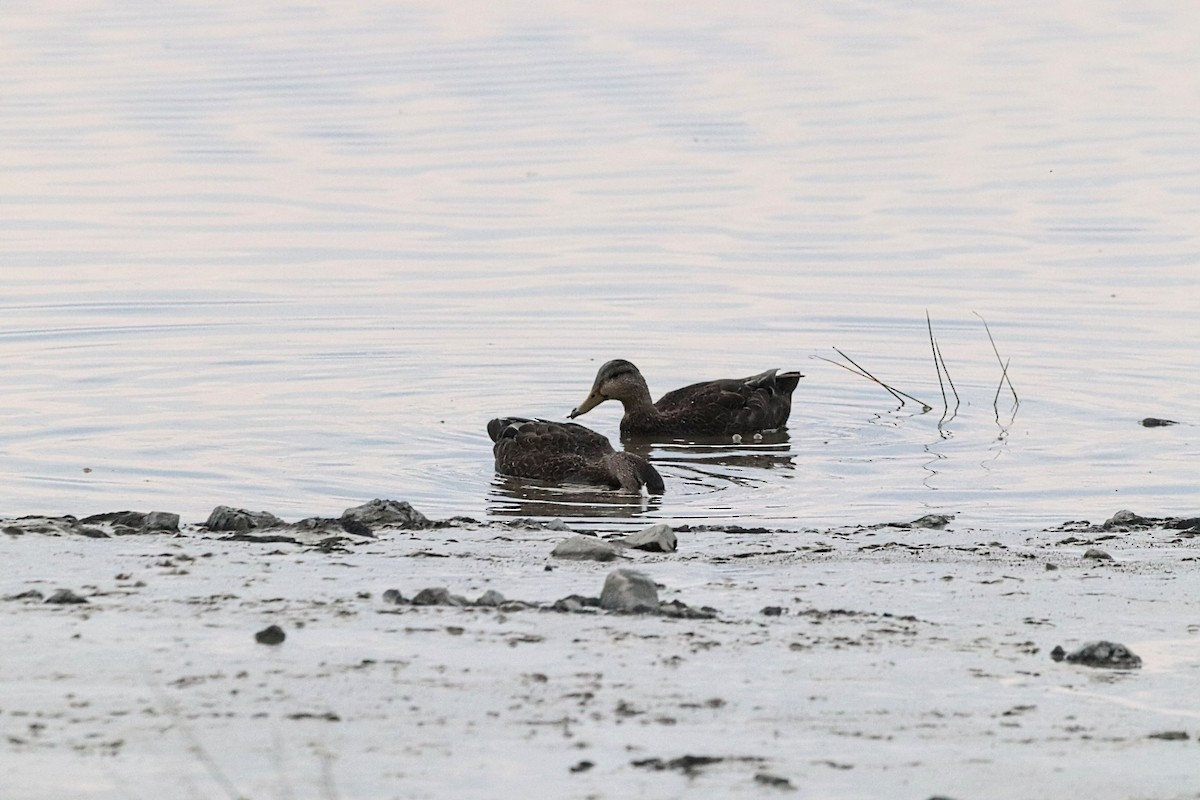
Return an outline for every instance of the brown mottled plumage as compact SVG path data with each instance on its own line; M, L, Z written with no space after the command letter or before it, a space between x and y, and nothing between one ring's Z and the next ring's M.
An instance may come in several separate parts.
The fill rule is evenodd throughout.
M792 393L802 375L798 372L779 373L775 368L747 378L716 380L694 384L669 392L654 404L645 380L636 366L626 360L612 360L603 365L598 372L591 391L583 403L568 415L573 419L608 399L619 400L625 408L620 427L622 435L647 437L660 436L719 436L770 431L784 426L790 414Z
M492 419L487 426L489 435L494 442L495 470L501 474L553 482L575 482L601 485L637 492L644 486L652 494L662 494L664 490L663 480L655 468L642 457L629 453L615 451L606 437L579 424L511 417Z

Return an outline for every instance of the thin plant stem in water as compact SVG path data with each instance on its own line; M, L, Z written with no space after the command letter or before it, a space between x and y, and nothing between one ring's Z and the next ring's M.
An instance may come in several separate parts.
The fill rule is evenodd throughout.
M1020 405L1020 400L1008 374L1009 361L1004 360L1000 355L997 347L986 320L977 312L972 312L981 320L998 361L1002 369L1002 374L994 399L994 408L998 413L998 401L999 395L1006 381L1014 399L1014 416L1016 408Z
M939 387L943 398L944 408L943 419L948 411L948 403L944 383L942 377L942 369L939 360L937 346L932 331L930 316L928 310L926 311L927 326L935 368L939 382Z
M956 415L961 403L960 398L954 385L939 346L933 334L930 316L926 310L927 324L932 352L944 405L944 411L940 424L953 419ZM944 383L949 383L956 402L954 410L950 411ZM943 383L943 374L945 379Z
M918 399L891 386L880 380L840 350L834 346L834 351L851 364L853 368L839 362L819 356L815 357L859 375L868 379L880 386L893 395L900 402L901 406L905 405L905 397L922 406L923 412L932 410L931 406Z

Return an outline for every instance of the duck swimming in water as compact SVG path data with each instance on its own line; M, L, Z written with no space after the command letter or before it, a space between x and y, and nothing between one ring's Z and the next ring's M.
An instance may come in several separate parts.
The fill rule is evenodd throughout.
M619 359L607 362L598 371L592 389L583 402L570 413L570 418L578 417L606 400L619 400L625 408L620 427L622 435L638 437L671 436L676 437L741 435L773 430L785 426L791 411L791 396L802 374L794 371L781 373L775 368L747 378L715 380L693 384L667 393L656 402L652 402L647 384L637 367L628 361Z
M645 459L635 454L615 451L606 437L579 424L514 417L492 419L486 427L494 443L495 469L500 474L559 483L572 482L602 485L639 493L644 486L650 494L663 494L664 482L657 470Z

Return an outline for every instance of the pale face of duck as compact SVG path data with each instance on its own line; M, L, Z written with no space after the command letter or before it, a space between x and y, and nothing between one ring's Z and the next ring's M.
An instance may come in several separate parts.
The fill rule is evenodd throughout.
M570 418L576 418L607 400L613 399L621 401L627 408L643 403L650 403L649 392L644 379L638 369L630 362L618 359L606 363L599 369L592 388L585 400L568 414Z

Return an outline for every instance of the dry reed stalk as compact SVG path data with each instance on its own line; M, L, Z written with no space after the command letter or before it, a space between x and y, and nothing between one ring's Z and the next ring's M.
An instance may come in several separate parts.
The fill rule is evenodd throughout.
M906 404L904 397L922 406L923 413L932 410L932 406L883 382L857 363L838 348L834 347L835 352L851 364L853 368L839 362L820 356L815 357L840 367L870 380L883 388L894 396L902 406Z
M1002 369L1002 374L994 398L993 405L998 415L998 397L1006 381L1014 399L1014 409L1020 405L1020 400L1008 374L1008 368L1010 361L1006 361L1001 357L989 327L985 319L977 312L973 312L982 322L997 359Z
M952 419L956 414L961 402L955 386L949 374L948 368L933 334L930 316L927 309L926 314L930 343L944 405L943 422L948 414ZM950 386L956 402L953 412L950 411L943 381L943 374Z

